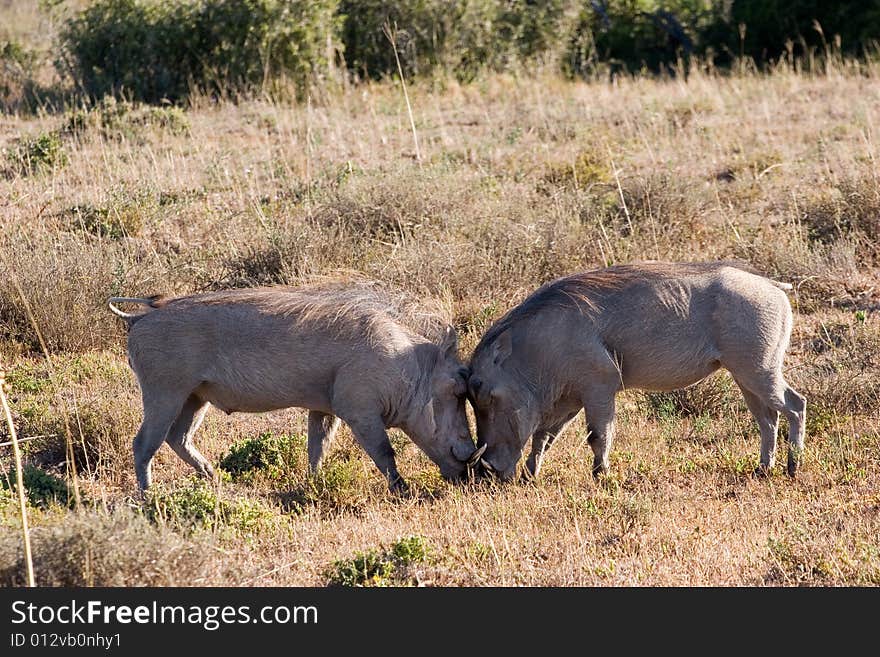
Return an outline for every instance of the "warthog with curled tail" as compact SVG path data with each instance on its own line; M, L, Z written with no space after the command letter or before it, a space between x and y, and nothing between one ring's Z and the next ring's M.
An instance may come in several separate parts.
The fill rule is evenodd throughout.
M456 334L448 327L440 344L435 344L398 321L382 297L366 287L327 285L301 288L261 288L215 292L177 298L110 298L110 309L128 324L128 358L142 391L144 418L133 444L136 475L141 491L151 484L151 460L163 441L206 478L214 475L209 463L193 444L193 436L210 404L226 412L262 412L291 407L308 408L308 455L311 468L316 470L342 419L349 425L356 439L395 490L405 488L385 429L399 427L434 461L448 480L458 479L479 456L470 436L465 410L466 370L458 359ZM140 303L146 311L135 314L123 312L113 304Z
M732 374L759 426L761 435L760 472L767 472L774 464L779 413L789 422L788 473L794 477L804 442L806 400L783 379L782 367L791 332L792 310L783 290L791 287L755 274L734 263L647 263L611 267L565 277L543 286L497 321L483 337L470 358L469 397L475 410L479 446L486 449L482 465L505 480L511 479L529 437L533 446L526 464L528 474L537 476L545 451L582 408L586 414L595 476L608 469L615 422L615 395L624 388L664 391L690 386L723 366Z

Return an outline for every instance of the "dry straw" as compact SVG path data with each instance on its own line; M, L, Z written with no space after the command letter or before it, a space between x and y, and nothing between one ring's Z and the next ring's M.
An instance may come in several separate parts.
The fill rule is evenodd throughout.
M0 401L6 420L12 445L16 474L16 484L22 528L25 560L27 573L27 582L29 587L35 587L35 582L26 503L21 455L16 432L6 394L10 388L5 379L5 372L0 368Z
M393 28L387 21L383 26L383 32L391 44L393 50L405 100L414 141L415 155L417 161L420 167L422 161L414 118L403 71L399 56L397 45L397 32L396 22Z
M21 299L28 318L34 329L49 369L50 380L56 393L60 390L58 383L53 361L33 311L13 268L7 262L4 252L0 249L0 262L8 273ZM61 404L65 433L65 443L68 472L73 486L75 508L81 508L81 499L74 455L73 439L68 415L65 406ZM13 424L10 416L9 423Z

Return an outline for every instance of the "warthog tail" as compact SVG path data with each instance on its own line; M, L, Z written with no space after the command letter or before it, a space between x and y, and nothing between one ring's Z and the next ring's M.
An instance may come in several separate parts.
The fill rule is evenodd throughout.
M111 297L107 300L110 311L127 322L130 327L133 323L147 314L147 312L141 313L128 313L121 310L113 304L120 303L129 303L143 305L151 309L161 307L159 302L163 299L162 295L152 295L154 296L141 298L123 297Z

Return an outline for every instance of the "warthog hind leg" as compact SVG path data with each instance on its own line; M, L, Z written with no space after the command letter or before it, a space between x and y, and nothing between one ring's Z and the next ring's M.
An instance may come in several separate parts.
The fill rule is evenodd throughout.
M564 430L581 409L577 411L568 415L561 421L547 428L539 427L533 435L532 442L532 449L526 463L526 476L531 479L538 476L546 452L550 447L558 436L562 434Z
M784 404L781 411L789 422L789 448L787 466L787 471L790 476L795 477L804 446L806 422L806 399L792 388L786 384L786 388L783 394Z
M790 476L795 476L804 445L806 413L806 399L787 384L780 372L764 377L756 377L749 379L736 379L743 391L750 409L758 417L751 405L755 402L766 407L775 414L781 413L789 423L789 443L787 471ZM761 465L769 468L773 462L772 454L775 449L775 428L771 440L769 423L765 426L758 419L762 437ZM749 393L758 400L750 402Z
M615 407L613 396L611 399L585 406L585 411L588 423L588 441L594 453L594 458L592 471L594 478L609 470L609 455L613 442L615 423Z
M341 423L340 419L332 415L316 411L310 411L308 415L308 455L310 468L313 473L319 468L325 452L331 443Z
M151 482L151 460L165 439L172 425L180 413L185 397L168 395L156 396L144 394L144 418L139 430L133 442L133 448L135 468L139 489L143 492L148 488Z
M773 409L763 402L761 398L754 394L744 387L740 385L747 406L754 417L759 427L761 438L760 463L755 472L756 475L768 475L775 462L777 446L777 434L779 418L779 412Z
M203 420L209 405L194 395L190 395L168 433L166 441L179 457L195 469L198 474L205 478L212 479L214 475L213 469L208 461L195 447L192 441L193 437Z

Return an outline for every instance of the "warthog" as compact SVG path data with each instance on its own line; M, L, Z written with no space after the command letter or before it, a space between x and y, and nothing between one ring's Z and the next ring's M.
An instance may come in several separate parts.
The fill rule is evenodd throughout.
M652 262L617 266L564 277L542 287L496 322L483 336L470 359L469 395L475 411L479 446L487 448L481 464L505 480L511 479L529 436L533 447L526 463L527 475L537 476L545 451L576 415L584 408L592 451L594 477L607 470L614 432L616 393L625 388L665 391L690 386L723 366L732 374L759 426L761 435L760 472L767 472L774 463L779 412L786 416L789 424L788 473L794 477L804 442L806 400L783 379L782 366L792 326L792 312L784 291L792 286L767 279L726 262L685 264Z
M445 479L458 479L479 456L471 439L465 411L466 370L458 358L456 333L448 327L440 344L434 344L397 320L380 297L362 287L322 286L307 288L261 288L216 292L176 298L110 298L110 309L128 324L128 358L142 391L144 418L133 445L136 474L141 491L151 483L151 459L164 441L202 476L213 477L211 465L193 445L193 436L210 404L226 412L265 412L294 406L308 409L308 456L311 469L316 470L342 419L350 426L357 441L387 479L392 491L405 488L385 429L399 426L439 467ZM122 302L141 304L147 309L141 314L124 313L113 305Z

